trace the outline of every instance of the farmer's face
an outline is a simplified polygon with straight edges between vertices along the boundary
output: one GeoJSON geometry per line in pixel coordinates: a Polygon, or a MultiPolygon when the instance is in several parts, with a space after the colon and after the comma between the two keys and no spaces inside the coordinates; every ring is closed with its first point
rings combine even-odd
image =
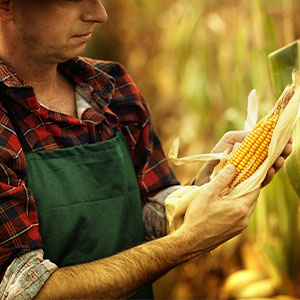
{"type": "Polygon", "coordinates": [[[11,25],[11,34],[21,47],[25,47],[30,50],[31,54],[39,57],[43,57],[54,62],[61,62],[79,55],[84,51],[87,41],[91,38],[91,34],[96,23],[104,23],[107,19],[107,14],[100,0],[95,0],[13,0],[11,5],[14,21],[11,25]]]}

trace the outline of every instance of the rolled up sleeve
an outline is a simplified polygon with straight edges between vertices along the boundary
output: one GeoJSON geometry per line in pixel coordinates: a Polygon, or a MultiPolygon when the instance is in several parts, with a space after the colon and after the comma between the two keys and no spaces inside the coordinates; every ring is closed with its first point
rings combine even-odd
{"type": "Polygon", "coordinates": [[[29,252],[15,259],[7,269],[3,279],[0,285],[1,300],[29,300],[33,299],[38,293],[46,281],[57,268],[57,266],[53,263],[48,260],[44,260],[43,255],[43,250],[39,249],[34,251],[29,252]]]}

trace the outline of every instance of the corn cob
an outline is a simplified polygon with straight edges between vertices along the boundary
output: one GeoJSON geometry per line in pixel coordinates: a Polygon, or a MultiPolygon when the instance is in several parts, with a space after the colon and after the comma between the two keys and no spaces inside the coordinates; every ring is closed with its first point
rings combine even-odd
{"type": "MultiPolygon", "coordinates": [[[[233,154],[231,158],[225,163],[224,168],[229,164],[233,164],[236,168],[235,176],[230,186],[231,187],[236,185],[242,182],[251,176],[260,166],[264,162],[268,155],[268,151],[274,129],[277,123],[279,118],[295,92],[295,85],[291,85],[285,89],[272,110],[269,115],[262,119],[246,137],[241,144],[233,154]]],[[[295,70],[294,69],[293,76],[294,81],[299,80],[299,71],[295,70]]]]}

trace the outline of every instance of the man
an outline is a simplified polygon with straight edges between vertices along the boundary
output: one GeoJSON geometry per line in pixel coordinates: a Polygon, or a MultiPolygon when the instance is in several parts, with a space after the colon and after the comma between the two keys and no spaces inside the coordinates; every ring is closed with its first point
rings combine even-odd
{"type": "MultiPolygon", "coordinates": [[[[152,297],[151,283],[173,267],[203,253],[210,251],[246,228],[255,206],[259,189],[235,201],[220,199],[219,192],[230,183],[234,175],[233,165],[223,170],[216,178],[206,185],[206,198],[195,198],[186,212],[184,224],[174,233],[166,236],[163,203],[166,196],[180,186],[167,164],[158,139],[151,128],[148,109],[141,95],[125,70],[118,64],[91,60],[78,57],[83,51],[96,23],[104,23],[108,17],[100,0],[0,0],[0,55],[1,59],[0,76],[1,80],[0,131],[0,200],[0,237],[1,299],[88,299],[129,298],[147,299],[152,297]],[[148,238],[152,240],[145,243],[140,194],[142,199],[144,221],[148,238]]],[[[245,137],[245,132],[226,134],[214,150],[220,151],[245,137]]],[[[291,151],[289,144],[283,155],[269,172],[265,182],[269,182],[277,169],[283,166],[284,159],[291,151]]],[[[214,165],[208,164],[198,176],[198,183],[206,181],[214,165]]]]}

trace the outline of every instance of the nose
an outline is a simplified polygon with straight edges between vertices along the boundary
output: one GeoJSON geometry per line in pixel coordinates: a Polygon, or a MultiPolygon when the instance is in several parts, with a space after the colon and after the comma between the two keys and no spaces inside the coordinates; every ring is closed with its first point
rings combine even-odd
{"type": "Polygon", "coordinates": [[[86,7],[83,14],[82,15],[82,20],[88,22],[100,23],[104,23],[107,21],[108,17],[105,9],[101,1],[99,0],[88,0],[90,1],[86,1],[86,7]]]}

